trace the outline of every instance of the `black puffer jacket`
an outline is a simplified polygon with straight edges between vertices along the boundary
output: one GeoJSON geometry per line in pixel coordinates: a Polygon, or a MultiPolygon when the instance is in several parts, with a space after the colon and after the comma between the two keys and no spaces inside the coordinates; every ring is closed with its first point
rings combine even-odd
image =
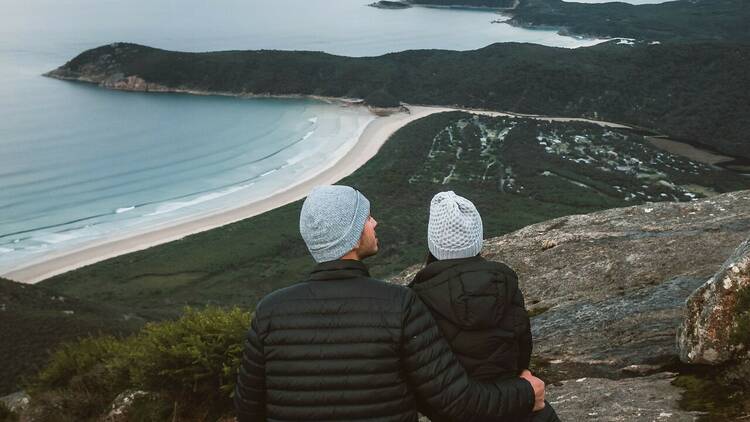
{"type": "Polygon", "coordinates": [[[490,380],[517,376],[520,371],[529,367],[532,345],[529,317],[525,309],[523,296],[519,288],[516,273],[505,264],[490,261],[478,256],[469,258],[443,260],[430,263],[418,273],[410,286],[428,307],[437,321],[438,325],[462,364],[473,379],[490,380]]]}
{"type": "Polygon", "coordinates": [[[358,261],[341,260],[318,264],[307,281],[270,294],[259,303],[247,339],[235,393],[235,403],[240,421],[391,421],[416,422],[416,397],[458,421],[508,421],[505,415],[530,412],[534,401],[533,389],[527,381],[517,378],[486,384],[471,381],[443,338],[431,314],[411,290],[371,279],[365,266],[358,261]]]}

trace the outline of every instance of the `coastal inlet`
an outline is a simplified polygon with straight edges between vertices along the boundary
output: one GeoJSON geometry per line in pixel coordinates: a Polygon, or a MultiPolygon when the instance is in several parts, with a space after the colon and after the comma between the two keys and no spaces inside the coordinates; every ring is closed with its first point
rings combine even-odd
{"type": "Polygon", "coordinates": [[[83,110],[92,106],[116,107],[123,117],[115,124],[93,121],[87,127],[53,133],[42,131],[27,143],[11,145],[1,150],[3,188],[0,192],[0,275],[43,258],[81,246],[152,230],[182,221],[212,214],[265,198],[320,171],[348,151],[357,141],[362,131],[376,117],[365,108],[307,100],[257,100],[211,97],[197,97],[172,94],[146,96],[108,91],[76,84],[69,88],[81,91],[76,98],[89,103],[83,110]],[[34,156],[33,162],[23,157],[34,156]]]}

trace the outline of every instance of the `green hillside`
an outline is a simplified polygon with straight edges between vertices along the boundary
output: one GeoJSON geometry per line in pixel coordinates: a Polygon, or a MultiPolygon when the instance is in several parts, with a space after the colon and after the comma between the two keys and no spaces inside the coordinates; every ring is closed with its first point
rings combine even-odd
{"type": "Polygon", "coordinates": [[[682,0],[651,4],[634,5],[629,3],[616,1],[597,3],[582,3],[559,0],[409,0],[408,3],[431,6],[484,7],[500,9],[512,17],[510,24],[532,28],[545,27],[559,28],[565,34],[594,37],[624,37],[652,41],[750,41],[750,31],[746,29],[750,16],[750,8],[745,0],[682,0]]]}
{"type": "Polygon", "coordinates": [[[747,29],[747,23],[750,19],[750,8],[745,0],[683,0],[652,4],[634,5],[623,2],[610,2],[593,4],[570,2],[559,0],[521,0],[519,7],[512,11],[514,24],[531,27],[548,26],[563,28],[566,33],[598,37],[624,37],[652,41],[705,41],[712,40],[737,41],[747,43],[750,39],[750,33],[747,29]]]}
{"type": "Polygon", "coordinates": [[[59,343],[76,339],[82,336],[107,333],[116,334],[129,333],[141,327],[144,321],[128,311],[73,298],[39,286],[22,284],[0,278],[0,339],[0,362],[0,396],[17,390],[23,377],[31,375],[48,360],[51,352],[59,343]]]}

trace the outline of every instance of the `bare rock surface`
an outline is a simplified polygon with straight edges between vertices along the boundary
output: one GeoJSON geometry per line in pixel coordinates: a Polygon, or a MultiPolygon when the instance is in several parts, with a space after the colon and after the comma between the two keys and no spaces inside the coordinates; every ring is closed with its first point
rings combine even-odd
{"type": "MultiPolygon", "coordinates": [[[[562,421],[653,422],[691,422],[699,420],[701,413],[680,410],[678,404],[682,391],[671,384],[676,374],[667,372],[661,372],[647,376],[614,380],[603,378],[592,378],[586,377],[568,380],[546,385],[546,400],[551,404],[562,421]]],[[[428,418],[422,416],[418,422],[431,422],[428,418]]]]}
{"type": "Polygon", "coordinates": [[[748,309],[741,309],[740,298],[741,294],[750,295],[750,243],[750,239],[740,245],[714,276],[693,293],[688,300],[684,323],[681,325],[678,336],[678,345],[681,359],[685,362],[715,365],[735,360],[748,358],[748,345],[733,335],[738,328],[738,321],[748,309]]]}
{"type": "Polygon", "coordinates": [[[651,376],[616,380],[597,378],[583,378],[565,381],[556,385],[550,385],[547,389],[547,398],[563,421],[609,421],[648,422],[658,421],[681,422],[696,421],[701,414],[679,410],[677,405],[681,392],[671,385],[674,375],[670,373],[659,373],[651,376]]]}
{"type": "Polygon", "coordinates": [[[148,397],[150,393],[143,391],[133,390],[135,391],[126,391],[120,394],[114,399],[109,412],[102,420],[102,422],[126,422],[130,420],[129,415],[130,410],[135,400],[142,397],[148,397]]]}
{"type": "Polygon", "coordinates": [[[713,274],[740,243],[750,235],[750,191],[741,191],[687,203],[658,203],[610,210],[584,215],[568,216],[529,226],[508,235],[487,241],[485,248],[487,258],[506,262],[518,272],[527,301],[538,306],[554,306],[573,301],[605,299],[648,286],[656,285],[679,276],[707,277],[713,274]]]}
{"type": "Polygon", "coordinates": [[[30,402],[30,396],[24,392],[20,391],[6,396],[0,397],[0,402],[4,404],[8,409],[14,412],[19,413],[28,407],[30,402]]]}
{"type": "Polygon", "coordinates": [[[703,283],[703,278],[677,277],[661,284],[647,287],[603,300],[583,300],[558,306],[534,318],[532,324],[535,357],[544,361],[560,362],[556,367],[565,368],[560,363],[589,365],[588,371],[597,371],[601,376],[618,377],[634,373],[647,373],[673,361],[676,353],[674,343],[676,327],[682,322],[684,302],[691,292],[703,283]]]}

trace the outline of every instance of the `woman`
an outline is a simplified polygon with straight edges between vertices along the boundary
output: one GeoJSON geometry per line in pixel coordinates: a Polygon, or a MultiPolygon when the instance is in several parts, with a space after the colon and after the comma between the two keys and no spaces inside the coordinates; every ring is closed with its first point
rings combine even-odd
{"type": "MultiPolygon", "coordinates": [[[[429,308],[456,355],[471,377],[483,381],[518,376],[529,367],[532,345],[529,317],[525,308],[516,273],[505,264],[486,260],[480,256],[483,243],[483,231],[482,220],[473,203],[451,191],[436,194],[431,201],[428,229],[428,243],[429,253],[426,265],[409,285],[429,308]]],[[[533,414],[515,415],[514,421],[560,421],[548,402],[544,409],[533,414]]],[[[435,422],[449,420],[421,405],[420,409],[435,422]]]]}

